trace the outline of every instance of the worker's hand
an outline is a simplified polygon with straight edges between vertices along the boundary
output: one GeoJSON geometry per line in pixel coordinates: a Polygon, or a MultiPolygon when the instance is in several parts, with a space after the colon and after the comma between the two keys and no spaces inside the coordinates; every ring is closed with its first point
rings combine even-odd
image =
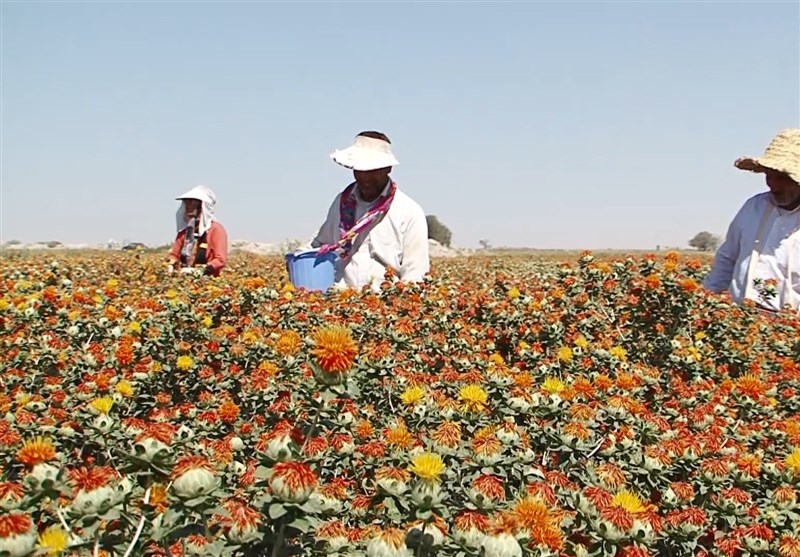
{"type": "Polygon", "coordinates": [[[165,264],[165,270],[167,274],[172,274],[175,272],[175,268],[173,263],[172,262],[168,262],[166,263],[165,264]]]}

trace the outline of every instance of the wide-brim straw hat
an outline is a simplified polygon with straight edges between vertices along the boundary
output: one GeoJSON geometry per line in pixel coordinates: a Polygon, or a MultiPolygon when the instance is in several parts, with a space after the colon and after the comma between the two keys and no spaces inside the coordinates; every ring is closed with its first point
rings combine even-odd
{"type": "Polygon", "coordinates": [[[345,149],[334,151],[330,156],[333,161],[346,168],[361,171],[367,171],[396,166],[400,163],[392,152],[390,144],[384,140],[362,136],[357,136],[353,144],[345,149]]]}
{"type": "Polygon", "coordinates": [[[800,183],[800,128],[789,128],[781,131],[775,136],[761,157],[746,157],[740,158],[734,163],[737,168],[753,172],[762,173],[771,170],[784,173],[791,177],[795,182],[800,183]]]}

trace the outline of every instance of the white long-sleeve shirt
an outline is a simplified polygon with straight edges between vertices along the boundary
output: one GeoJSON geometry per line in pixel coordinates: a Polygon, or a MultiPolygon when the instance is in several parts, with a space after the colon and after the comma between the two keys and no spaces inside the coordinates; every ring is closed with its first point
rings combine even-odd
{"type": "MultiPolygon", "coordinates": [[[[429,250],[427,220],[423,209],[407,195],[398,189],[387,213],[380,221],[361,233],[353,245],[350,258],[346,263],[337,259],[335,286],[361,288],[366,285],[378,292],[388,265],[396,275],[402,282],[421,282],[429,270],[429,250]]],[[[326,220],[311,243],[314,248],[339,241],[340,205],[341,193],[339,193],[330,206],[326,220]]],[[[356,188],[356,222],[364,215],[372,204],[361,199],[356,188]]],[[[387,193],[389,184],[381,195],[387,193]]]]}
{"type": "Polygon", "coordinates": [[[771,192],[765,192],[749,198],[737,213],[729,226],[726,237],[716,254],[713,268],[704,281],[704,287],[718,293],[729,290],[734,301],[739,304],[745,299],[751,299],[764,308],[777,310],[788,304],[796,310],[800,304],[800,233],[800,208],[789,211],[775,205],[771,192]],[[773,279],[777,281],[777,296],[764,300],[752,286],[755,279],[773,279]],[[748,277],[758,233],[763,221],[763,227],[760,237],[760,244],[755,254],[757,258],[753,264],[752,275],[748,277]]]}

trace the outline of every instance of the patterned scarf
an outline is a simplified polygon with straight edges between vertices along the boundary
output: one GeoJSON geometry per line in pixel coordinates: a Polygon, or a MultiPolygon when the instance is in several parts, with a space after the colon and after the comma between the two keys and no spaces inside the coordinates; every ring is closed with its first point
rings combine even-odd
{"type": "Polygon", "coordinates": [[[342,194],[340,200],[340,239],[335,243],[322,246],[319,250],[320,255],[339,249],[342,250],[341,259],[348,259],[355,240],[359,234],[387,213],[394,198],[397,188],[396,183],[392,180],[386,194],[378,198],[359,221],[355,223],[355,216],[357,204],[355,188],[356,182],[349,185],[342,194]]]}
{"type": "Polygon", "coordinates": [[[195,220],[191,219],[185,230],[183,247],[182,251],[182,255],[184,255],[188,264],[190,265],[194,256],[195,250],[195,220]]]}

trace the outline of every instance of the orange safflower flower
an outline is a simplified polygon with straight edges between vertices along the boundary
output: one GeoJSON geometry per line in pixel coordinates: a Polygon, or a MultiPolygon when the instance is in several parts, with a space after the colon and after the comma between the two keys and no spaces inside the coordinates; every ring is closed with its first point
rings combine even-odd
{"type": "Polygon", "coordinates": [[[534,497],[529,496],[516,503],[513,512],[516,522],[530,532],[531,544],[544,545],[555,551],[562,549],[564,541],[563,536],[550,510],[544,502],[534,497]]]}
{"type": "Polygon", "coordinates": [[[386,448],[384,443],[379,441],[374,441],[360,446],[358,449],[364,456],[375,458],[380,458],[386,455],[386,448]]]}
{"type": "Polygon", "coordinates": [[[414,323],[409,317],[405,317],[398,320],[393,326],[394,330],[401,335],[405,336],[409,336],[413,334],[414,330],[414,323]]]}
{"type": "Polygon", "coordinates": [[[473,450],[476,454],[487,455],[493,455],[499,452],[502,448],[502,443],[497,437],[492,427],[486,427],[478,430],[474,435],[472,441],[472,446],[473,450]]]}
{"type": "Polygon", "coordinates": [[[261,277],[249,277],[244,280],[242,284],[244,289],[251,290],[256,290],[265,287],[267,283],[266,280],[261,277]]]}
{"type": "Polygon", "coordinates": [[[527,485],[525,489],[528,495],[543,501],[550,506],[554,506],[557,501],[557,496],[553,486],[543,481],[539,482],[535,482],[527,485]]]}
{"type": "Polygon", "coordinates": [[[657,289],[662,285],[661,278],[656,274],[651,274],[645,279],[645,283],[647,288],[653,290],[657,289]]]}
{"type": "MultiPolygon", "coordinates": [[[[319,488],[319,493],[326,497],[343,501],[348,498],[348,490],[351,484],[351,481],[340,478],[334,478],[329,483],[324,485],[319,488]]],[[[377,479],[377,472],[376,477],[377,479]]]]}
{"type": "Polygon", "coordinates": [[[651,557],[651,554],[645,547],[636,545],[632,545],[624,547],[620,550],[619,555],[621,557],[651,557]]]}
{"type": "Polygon", "coordinates": [[[604,374],[600,374],[595,377],[594,383],[594,387],[598,390],[602,391],[606,391],[611,388],[614,384],[610,377],[604,374]]]}
{"type": "Polygon", "coordinates": [[[151,506],[159,513],[163,513],[168,508],[167,499],[167,491],[165,486],[161,484],[153,484],[150,488],[149,497],[147,504],[151,506]]]}
{"type": "Polygon", "coordinates": [[[390,466],[386,466],[378,469],[375,473],[375,480],[389,479],[407,483],[410,479],[410,474],[406,469],[390,466]]]}
{"type": "Polygon", "coordinates": [[[379,531],[372,542],[375,546],[379,548],[375,553],[382,555],[402,555],[401,549],[407,551],[405,539],[407,534],[405,530],[391,527],[379,531]]]}
{"type": "Polygon", "coordinates": [[[213,473],[215,472],[213,467],[204,456],[193,455],[181,457],[176,463],[172,472],[172,479],[178,478],[189,470],[203,469],[213,473]]]}
{"type": "Polygon", "coordinates": [[[273,474],[270,480],[270,486],[272,490],[280,499],[291,502],[302,502],[306,501],[315,487],[316,487],[318,480],[317,476],[308,464],[300,462],[291,461],[289,462],[278,462],[273,468],[273,474]]]}
{"type": "Polygon", "coordinates": [[[25,495],[25,490],[22,484],[18,482],[0,482],[0,501],[8,499],[8,500],[17,501],[21,500],[25,495]]]}
{"type": "Polygon", "coordinates": [[[374,432],[374,428],[369,420],[361,420],[355,427],[353,431],[357,437],[362,438],[367,438],[373,435],[374,432]]]}
{"type": "Polygon", "coordinates": [[[240,407],[230,400],[227,400],[221,404],[218,410],[218,414],[222,422],[229,424],[233,423],[238,419],[240,412],[240,407]]]}
{"type": "Polygon", "coordinates": [[[517,532],[520,526],[513,512],[509,511],[510,512],[498,512],[494,514],[488,528],[486,533],[496,536],[504,534],[513,534],[517,532]]]}
{"type": "Polygon", "coordinates": [[[168,445],[172,444],[173,437],[178,428],[168,423],[151,423],[149,424],[144,424],[144,430],[135,438],[135,442],[139,442],[148,439],[154,439],[168,445]]]}
{"type": "Polygon", "coordinates": [[[626,478],[622,469],[615,465],[610,463],[604,463],[596,467],[595,472],[608,489],[616,489],[625,484],[626,478]]]}
{"type": "Polygon", "coordinates": [[[767,391],[767,388],[760,378],[752,374],[748,374],[737,379],[735,388],[737,392],[752,399],[757,400],[767,391]]]}
{"type": "Polygon", "coordinates": [[[462,429],[459,423],[451,421],[444,421],[431,435],[431,439],[435,442],[446,447],[453,448],[457,448],[461,441],[461,435],[462,429]]]}
{"type": "Polygon", "coordinates": [[[68,475],[73,486],[78,490],[89,492],[107,485],[113,480],[119,477],[113,468],[106,466],[96,466],[89,468],[83,467],[78,469],[69,471],[68,475]]]}
{"type": "Polygon", "coordinates": [[[55,447],[49,438],[38,436],[26,441],[23,445],[17,452],[16,456],[18,461],[27,466],[32,468],[38,464],[53,460],[56,456],[55,447]]]}
{"type": "Polygon", "coordinates": [[[454,525],[456,529],[464,531],[475,529],[483,533],[488,531],[490,524],[489,519],[482,513],[471,511],[463,511],[454,518],[454,525]]]}
{"type": "Polygon", "coordinates": [[[224,502],[221,506],[228,514],[228,516],[217,515],[217,521],[225,528],[227,532],[240,535],[255,531],[261,520],[261,513],[249,506],[244,500],[234,497],[224,502]]]}
{"type": "Polygon", "coordinates": [[[785,535],[780,538],[778,549],[778,553],[780,557],[800,557],[800,539],[789,535],[785,535]]]}
{"type": "Polygon", "coordinates": [[[32,529],[33,525],[32,519],[28,514],[15,511],[0,515],[0,539],[3,539],[28,533],[32,529]]]}
{"type": "Polygon", "coordinates": [[[328,443],[325,437],[312,437],[307,440],[305,447],[304,452],[307,456],[316,456],[322,454],[326,451],[328,447],[328,443]]]}
{"type": "Polygon", "coordinates": [[[626,509],[622,507],[609,505],[609,506],[600,509],[601,518],[613,525],[618,529],[622,531],[627,531],[633,528],[634,522],[633,515],[626,509]]]}
{"type": "Polygon", "coordinates": [[[497,476],[489,474],[483,474],[474,480],[472,485],[475,490],[493,501],[503,501],[506,499],[505,488],[502,479],[497,476]]]}
{"type": "Polygon", "coordinates": [[[695,495],[695,491],[693,487],[690,483],[684,482],[673,482],[670,487],[677,497],[683,501],[690,501],[694,499],[695,495]]]}
{"type": "Polygon", "coordinates": [[[328,326],[320,329],[311,336],[316,348],[310,350],[320,368],[327,373],[343,373],[350,370],[358,353],[357,346],[351,335],[350,330],[344,327],[334,326],[328,326]]]}
{"type": "Polygon", "coordinates": [[[317,529],[315,537],[321,540],[330,540],[339,538],[348,539],[348,529],[337,518],[328,522],[324,523],[317,529]]]}
{"type": "Polygon", "coordinates": [[[387,445],[402,449],[410,449],[414,443],[414,436],[409,431],[405,424],[401,423],[397,427],[389,429],[385,431],[385,438],[387,445]]]}
{"type": "Polygon", "coordinates": [[[276,343],[276,350],[280,356],[292,356],[298,353],[301,347],[302,339],[298,333],[290,330],[291,331],[285,331],[281,333],[276,343]]]}

